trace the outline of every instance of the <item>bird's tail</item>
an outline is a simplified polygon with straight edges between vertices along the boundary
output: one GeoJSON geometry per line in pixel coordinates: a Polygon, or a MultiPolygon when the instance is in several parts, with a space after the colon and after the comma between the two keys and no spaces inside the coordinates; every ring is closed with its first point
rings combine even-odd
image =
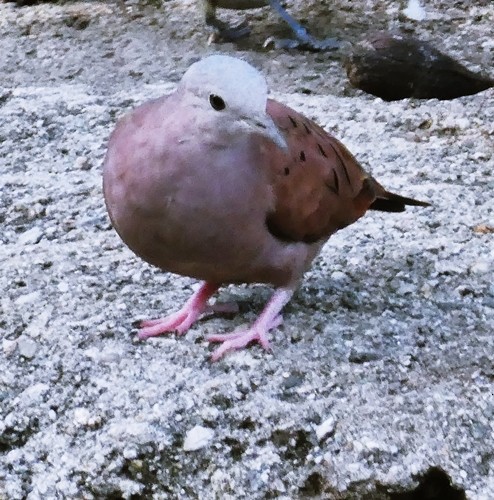
{"type": "Polygon", "coordinates": [[[410,206],[418,206],[425,207],[430,206],[430,203],[425,202],[406,197],[384,190],[383,190],[369,207],[369,209],[387,212],[401,212],[405,211],[407,205],[410,206]]]}

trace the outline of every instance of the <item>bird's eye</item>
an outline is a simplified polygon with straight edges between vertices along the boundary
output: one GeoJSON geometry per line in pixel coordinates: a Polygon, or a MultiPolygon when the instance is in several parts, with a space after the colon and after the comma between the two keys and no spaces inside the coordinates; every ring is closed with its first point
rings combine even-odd
{"type": "Polygon", "coordinates": [[[217,111],[221,111],[221,110],[225,109],[226,105],[224,101],[220,96],[213,94],[212,93],[209,97],[209,101],[213,109],[217,111]]]}

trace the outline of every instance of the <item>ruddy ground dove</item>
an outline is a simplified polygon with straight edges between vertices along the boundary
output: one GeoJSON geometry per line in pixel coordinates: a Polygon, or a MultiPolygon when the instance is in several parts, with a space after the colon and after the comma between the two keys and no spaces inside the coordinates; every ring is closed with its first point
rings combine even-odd
{"type": "Polygon", "coordinates": [[[144,322],[138,334],[141,339],[173,331],[183,334],[205,312],[223,308],[208,305],[208,300],[223,283],[264,283],[273,285],[276,290],[256,321],[246,330],[230,334],[208,336],[209,341],[223,343],[211,356],[216,361],[228,351],[242,348],[254,341],[268,349],[268,332],[281,323],[281,310],[290,299],[299,281],[328,238],[335,232],[356,221],[369,209],[400,213],[408,205],[425,206],[429,204],[389,192],[367,173],[340,142],[312,121],[287,106],[267,97],[267,85],[263,76],[246,61],[224,55],[213,55],[191,65],[173,94],[143,104],[119,121],[110,139],[103,172],[104,196],[113,226],[130,249],[147,262],[164,270],[205,281],[179,311],[161,319],[144,322]]]}
{"type": "Polygon", "coordinates": [[[333,50],[340,47],[340,42],[334,38],[330,38],[323,40],[319,40],[314,37],[297,21],[290,15],[279,0],[201,0],[203,4],[206,24],[214,29],[219,40],[230,41],[234,41],[247,35],[250,33],[250,29],[245,21],[234,27],[230,27],[216,17],[216,9],[219,8],[237,10],[243,10],[252,9],[269,6],[286,22],[294,34],[295,39],[278,39],[271,37],[266,40],[265,45],[273,44],[276,48],[295,48],[306,49],[315,51],[328,50],[333,50]]]}

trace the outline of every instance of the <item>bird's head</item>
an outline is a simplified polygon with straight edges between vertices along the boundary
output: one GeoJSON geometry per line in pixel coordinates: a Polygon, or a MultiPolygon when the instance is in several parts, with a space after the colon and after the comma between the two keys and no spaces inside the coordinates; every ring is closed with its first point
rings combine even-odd
{"type": "Polygon", "coordinates": [[[187,95],[195,96],[195,105],[212,114],[219,120],[223,119],[226,126],[246,132],[254,132],[267,138],[286,151],[287,145],[285,138],[266,111],[267,95],[268,90],[266,81],[262,74],[248,63],[240,59],[225,55],[212,55],[193,64],[185,73],[178,88],[187,95]]]}

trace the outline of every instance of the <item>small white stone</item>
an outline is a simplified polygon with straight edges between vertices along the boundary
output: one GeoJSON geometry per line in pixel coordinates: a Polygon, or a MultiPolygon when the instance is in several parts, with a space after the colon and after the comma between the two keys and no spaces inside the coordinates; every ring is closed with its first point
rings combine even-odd
{"type": "Polygon", "coordinates": [[[205,420],[215,420],[219,418],[220,418],[220,412],[217,408],[213,407],[204,407],[200,413],[201,417],[205,420]]]}
{"type": "Polygon", "coordinates": [[[137,456],[137,450],[133,447],[128,447],[124,449],[123,454],[124,458],[131,460],[135,459],[137,456]]]}
{"type": "Polygon", "coordinates": [[[28,336],[32,338],[39,337],[46,328],[48,323],[51,318],[54,308],[52,305],[46,305],[41,313],[34,317],[32,321],[28,324],[24,332],[28,336]]]}
{"type": "Polygon", "coordinates": [[[383,445],[376,441],[371,438],[365,436],[361,438],[361,444],[367,449],[372,451],[373,450],[377,450],[386,449],[383,445]]]}
{"type": "Polygon", "coordinates": [[[2,348],[5,355],[6,356],[10,356],[14,352],[17,347],[18,342],[16,341],[18,340],[12,340],[4,339],[2,342],[2,348]]]}
{"type": "Polygon", "coordinates": [[[18,238],[17,243],[20,245],[25,245],[34,244],[38,243],[41,239],[43,235],[43,231],[38,227],[34,227],[22,233],[18,238]]]}
{"type": "Polygon", "coordinates": [[[347,277],[347,276],[344,272],[340,271],[335,271],[330,275],[331,281],[342,281],[346,279],[347,277]]]}
{"type": "Polygon", "coordinates": [[[335,427],[335,420],[333,417],[329,417],[323,422],[318,426],[317,426],[315,430],[318,441],[323,439],[329,434],[334,431],[335,427]]]}
{"type": "Polygon", "coordinates": [[[36,342],[29,338],[21,336],[18,340],[18,347],[20,355],[21,355],[28,359],[32,359],[35,355],[38,349],[38,346],[36,342]]]}
{"type": "Polygon", "coordinates": [[[492,263],[485,259],[479,259],[479,260],[475,262],[470,266],[470,270],[472,273],[479,274],[489,273],[491,270],[492,265],[490,264],[492,263]]]}
{"type": "Polygon", "coordinates": [[[136,283],[140,283],[142,280],[142,274],[141,272],[137,272],[133,274],[132,273],[131,278],[132,282],[136,283]]]}
{"type": "Polygon", "coordinates": [[[28,405],[42,400],[44,395],[48,392],[50,388],[48,384],[42,383],[38,383],[29,387],[22,392],[20,396],[20,400],[24,402],[24,404],[28,405]]]}
{"type": "Polygon", "coordinates": [[[91,415],[88,409],[84,408],[76,408],[74,411],[74,421],[77,425],[82,426],[88,425],[91,415]]]}
{"type": "Polygon", "coordinates": [[[15,300],[15,304],[20,306],[23,305],[30,303],[35,302],[39,300],[41,295],[39,291],[35,291],[21,296],[20,296],[15,300]]]}
{"type": "Polygon", "coordinates": [[[84,156],[79,156],[81,157],[76,158],[74,165],[75,168],[78,169],[86,171],[86,170],[90,170],[92,166],[91,163],[88,158],[84,156]]]}
{"type": "Polygon", "coordinates": [[[421,287],[420,291],[423,294],[425,298],[430,298],[432,295],[432,287],[430,284],[426,283],[421,287]]]}
{"type": "Polygon", "coordinates": [[[411,357],[408,355],[404,355],[399,357],[400,364],[406,367],[409,367],[411,364],[411,357]]]}
{"type": "Polygon", "coordinates": [[[409,19],[417,21],[423,21],[426,17],[426,13],[424,9],[420,4],[419,0],[409,0],[407,7],[403,10],[403,14],[409,19]]]}
{"type": "Polygon", "coordinates": [[[184,451],[194,451],[208,446],[214,435],[214,431],[212,429],[208,428],[198,425],[189,430],[186,435],[183,446],[184,451]]]}
{"type": "Polygon", "coordinates": [[[122,350],[116,347],[109,347],[105,349],[101,349],[94,347],[92,347],[84,351],[84,355],[89,358],[96,362],[103,363],[110,363],[121,359],[123,352],[122,350]]]}

